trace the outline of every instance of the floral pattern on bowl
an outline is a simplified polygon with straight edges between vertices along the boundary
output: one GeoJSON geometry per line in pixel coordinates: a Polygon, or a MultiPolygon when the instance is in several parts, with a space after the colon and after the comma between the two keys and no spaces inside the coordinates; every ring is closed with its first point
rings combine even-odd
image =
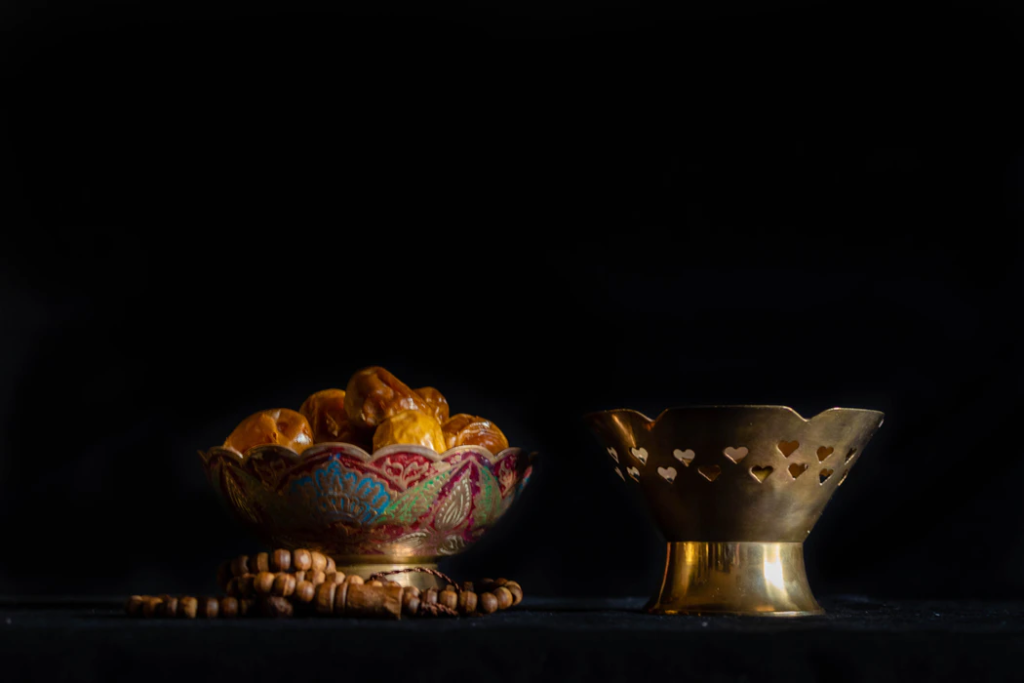
{"type": "Polygon", "coordinates": [[[217,447],[200,454],[208,477],[229,508],[272,546],[313,548],[352,562],[399,561],[432,561],[435,557],[460,553],[477,540],[506,512],[530,478],[532,457],[513,447],[496,454],[478,446],[455,447],[440,455],[427,448],[409,445],[390,445],[371,455],[357,446],[343,443],[323,443],[312,446],[300,454],[278,445],[257,446],[243,455],[232,449],[217,447]]]}

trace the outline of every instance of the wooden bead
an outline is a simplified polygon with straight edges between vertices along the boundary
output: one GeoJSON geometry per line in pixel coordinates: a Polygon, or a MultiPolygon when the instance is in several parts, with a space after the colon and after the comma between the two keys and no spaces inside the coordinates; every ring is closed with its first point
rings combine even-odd
{"type": "Polygon", "coordinates": [[[494,587],[494,580],[489,578],[483,578],[478,583],[478,587],[481,592],[491,591],[494,587]]]}
{"type": "Polygon", "coordinates": [[[298,571],[293,574],[295,576],[297,583],[301,583],[303,581],[307,580],[307,571],[298,571]]]}
{"type": "Polygon", "coordinates": [[[435,588],[431,588],[424,592],[421,596],[421,602],[424,604],[436,604],[438,599],[438,592],[435,588]]]}
{"type": "Polygon", "coordinates": [[[347,582],[354,585],[363,585],[364,581],[362,577],[357,575],[349,575],[347,578],[347,582]]]}
{"type": "Polygon", "coordinates": [[[179,600],[175,597],[169,597],[158,606],[157,612],[159,616],[166,618],[173,618],[177,617],[179,600]]]}
{"type": "Polygon", "coordinates": [[[349,584],[350,583],[344,582],[337,585],[335,593],[333,613],[336,616],[342,616],[345,612],[345,606],[349,584]]]}
{"type": "Polygon", "coordinates": [[[394,580],[389,579],[385,579],[384,581],[384,585],[387,586],[400,586],[401,584],[394,580]]]}
{"type": "Polygon", "coordinates": [[[315,571],[311,570],[308,574],[308,579],[311,580],[314,585],[319,585],[325,582],[326,578],[325,572],[321,571],[315,571]]]}
{"type": "Polygon", "coordinates": [[[223,590],[225,590],[228,583],[232,577],[231,566],[231,561],[224,561],[219,566],[217,572],[217,585],[223,590]]]}
{"type": "Polygon", "coordinates": [[[447,584],[444,588],[443,590],[451,591],[457,593],[458,591],[457,587],[451,584],[447,584]]]}
{"type": "Polygon", "coordinates": [[[310,551],[304,548],[300,548],[292,551],[292,564],[295,569],[301,571],[308,571],[312,565],[312,557],[310,551]]]}
{"type": "Polygon", "coordinates": [[[462,585],[462,591],[475,592],[473,582],[469,581],[465,581],[462,585]]]}
{"type": "Polygon", "coordinates": [[[508,580],[504,578],[499,578],[494,581],[494,587],[500,587],[505,586],[508,582],[508,580]]]}
{"type": "Polygon", "coordinates": [[[288,597],[294,593],[297,583],[295,577],[291,574],[283,572],[276,575],[272,589],[272,593],[277,596],[288,597]]]}
{"type": "Polygon", "coordinates": [[[150,618],[156,615],[157,606],[163,602],[159,597],[146,596],[143,601],[141,609],[141,616],[145,618],[150,618]]]}
{"type": "Polygon", "coordinates": [[[250,597],[255,595],[255,575],[251,574],[246,574],[238,578],[239,594],[244,597],[250,597]]]}
{"type": "Polygon", "coordinates": [[[496,596],[492,593],[488,592],[483,592],[478,597],[478,607],[481,612],[485,614],[490,614],[494,612],[498,609],[498,604],[496,596]]]}
{"type": "Polygon", "coordinates": [[[238,613],[240,617],[244,617],[248,615],[254,608],[255,600],[251,599],[238,599],[238,613]]]}
{"type": "Polygon", "coordinates": [[[348,588],[345,610],[346,616],[394,619],[400,619],[402,608],[402,587],[393,587],[350,584],[348,588]]]}
{"type": "Polygon", "coordinates": [[[383,581],[378,579],[374,579],[365,583],[366,586],[383,587],[384,585],[383,581]]]}
{"type": "Polygon", "coordinates": [[[250,560],[250,569],[253,573],[268,572],[270,571],[269,558],[269,554],[265,552],[260,552],[255,557],[250,560]]]}
{"type": "Polygon", "coordinates": [[[158,601],[153,608],[153,617],[162,618],[166,617],[166,602],[173,598],[168,594],[161,594],[156,597],[158,601]]]}
{"type": "Polygon", "coordinates": [[[275,549],[270,557],[270,570],[276,572],[288,571],[291,567],[291,552],[286,549],[275,549]]]}
{"type": "Polygon", "coordinates": [[[321,553],[316,551],[312,551],[312,569],[317,572],[323,572],[326,570],[327,562],[327,558],[321,553]]]}
{"type": "Polygon", "coordinates": [[[262,571],[255,576],[254,583],[254,589],[257,595],[267,595],[271,593],[275,579],[275,575],[267,571],[262,571]]]}
{"type": "Polygon", "coordinates": [[[458,597],[458,609],[460,613],[467,615],[476,612],[478,600],[476,593],[471,591],[463,590],[458,597]]]}
{"type": "Polygon", "coordinates": [[[333,613],[335,593],[337,588],[336,584],[326,582],[317,587],[314,600],[315,606],[315,611],[319,614],[325,615],[333,613]]]}
{"type": "Polygon", "coordinates": [[[506,587],[502,586],[496,589],[493,593],[497,600],[498,608],[501,609],[506,609],[512,606],[513,602],[513,597],[510,591],[506,587]]]}
{"type": "Polygon", "coordinates": [[[345,581],[345,575],[342,573],[334,572],[330,572],[325,574],[325,582],[332,583],[339,585],[345,581]]]}
{"type": "Polygon", "coordinates": [[[284,618],[291,617],[294,612],[294,607],[290,601],[282,597],[275,596],[265,597],[260,599],[261,610],[264,615],[273,618],[284,618]]]}
{"type": "Polygon", "coordinates": [[[212,597],[205,597],[198,600],[198,608],[197,612],[199,616],[212,619],[217,617],[219,612],[219,603],[217,599],[212,597]]]}
{"type": "Polygon", "coordinates": [[[403,596],[415,597],[419,598],[421,596],[421,592],[419,588],[414,586],[407,586],[404,591],[403,596]]]}
{"type": "Polygon", "coordinates": [[[242,576],[250,572],[248,564],[248,555],[241,555],[233,560],[231,564],[231,571],[234,576],[242,576]]]}
{"type": "Polygon", "coordinates": [[[509,581],[504,587],[509,590],[513,597],[513,605],[519,604],[523,599],[523,592],[521,587],[516,581],[509,581]]]}
{"type": "Polygon", "coordinates": [[[294,596],[300,602],[305,603],[309,603],[314,599],[316,588],[312,582],[308,581],[304,581],[297,584],[294,596]]]}
{"type": "Polygon", "coordinates": [[[141,616],[141,612],[143,601],[143,596],[137,595],[133,595],[128,600],[126,604],[126,614],[130,617],[137,617],[141,616]]]}
{"type": "Polygon", "coordinates": [[[327,563],[325,568],[325,572],[329,573],[337,571],[335,561],[332,557],[326,556],[327,563]]]}
{"type": "Polygon", "coordinates": [[[239,603],[237,599],[233,597],[224,597],[219,600],[219,615],[223,618],[234,618],[238,616],[239,612],[239,603]]]}
{"type": "Polygon", "coordinates": [[[178,612],[180,618],[195,619],[198,611],[198,602],[196,598],[187,596],[179,599],[178,612]]]}
{"type": "Polygon", "coordinates": [[[459,594],[452,590],[445,590],[438,594],[438,604],[442,605],[453,610],[457,609],[459,600],[459,594]]]}

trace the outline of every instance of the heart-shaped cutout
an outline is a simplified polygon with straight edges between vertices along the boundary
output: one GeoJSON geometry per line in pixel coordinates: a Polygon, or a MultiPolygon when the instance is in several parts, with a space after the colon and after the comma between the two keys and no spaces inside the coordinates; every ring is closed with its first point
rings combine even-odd
{"type": "Polygon", "coordinates": [[[792,477],[796,479],[808,469],[808,465],[801,463],[793,463],[789,466],[788,470],[792,477]]]}
{"type": "Polygon", "coordinates": [[[752,466],[749,473],[760,483],[763,483],[773,471],[772,466],[752,466]]]}
{"type": "Polygon", "coordinates": [[[615,472],[624,482],[625,477],[619,467],[615,467],[615,472]]]}
{"type": "Polygon", "coordinates": [[[639,474],[639,470],[634,467],[628,467],[627,472],[631,478],[638,481],[639,474]]]}
{"type": "Polygon", "coordinates": [[[845,458],[845,463],[849,463],[852,458],[854,457],[857,452],[857,448],[851,448],[847,454],[845,458]]]}
{"type": "Polygon", "coordinates": [[[724,456],[734,463],[737,464],[747,456],[749,451],[746,447],[741,446],[736,448],[730,447],[726,447],[723,451],[724,456]]]}
{"type": "Polygon", "coordinates": [[[721,473],[721,467],[717,465],[702,465],[697,468],[699,473],[710,482],[713,482],[721,473]]]}
{"type": "Polygon", "coordinates": [[[631,448],[630,451],[633,456],[642,464],[646,464],[648,457],[648,452],[643,448],[631,448]]]}
{"type": "Polygon", "coordinates": [[[822,484],[834,473],[834,470],[827,468],[825,468],[820,471],[819,476],[819,483],[822,484]]]}
{"type": "Polygon", "coordinates": [[[671,483],[675,480],[677,473],[676,469],[672,467],[665,468],[659,467],[657,470],[658,474],[668,482],[671,483]]]}
{"type": "Polygon", "coordinates": [[[618,463],[619,459],[616,449],[612,447],[607,448],[608,453],[613,460],[618,463]]]}
{"type": "Polygon", "coordinates": [[[838,480],[837,486],[841,486],[846,480],[849,474],[850,470],[846,470],[839,481],[838,480]]]}
{"type": "Polygon", "coordinates": [[[834,449],[833,447],[828,447],[822,446],[817,449],[816,454],[819,462],[823,462],[825,460],[833,453],[834,449]]]}
{"type": "Polygon", "coordinates": [[[780,441],[777,446],[780,451],[786,458],[793,454],[799,447],[799,442],[795,440],[793,441],[780,441]]]}
{"type": "Polygon", "coordinates": [[[688,467],[689,467],[695,457],[695,452],[691,449],[682,450],[676,449],[673,452],[673,457],[688,467]]]}

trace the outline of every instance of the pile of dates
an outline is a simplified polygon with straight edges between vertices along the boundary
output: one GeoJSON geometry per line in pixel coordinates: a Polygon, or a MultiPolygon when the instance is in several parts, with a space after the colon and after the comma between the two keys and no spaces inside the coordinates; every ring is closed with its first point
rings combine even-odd
{"type": "Polygon", "coordinates": [[[439,390],[431,387],[412,389],[384,368],[372,367],[357,371],[349,380],[345,390],[332,388],[316,392],[305,400],[299,411],[283,408],[260,411],[243,420],[225,441],[224,446],[244,454],[253,447],[269,444],[285,446],[299,453],[315,443],[338,442],[353,444],[371,453],[393,444],[408,444],[426,447],[440,453],[457,446],[472,445],[484,447],[495,455],[508,447],[508,441],[496,424],[481,417],[463,413],[450,416],[448,402],[439,390]]]}

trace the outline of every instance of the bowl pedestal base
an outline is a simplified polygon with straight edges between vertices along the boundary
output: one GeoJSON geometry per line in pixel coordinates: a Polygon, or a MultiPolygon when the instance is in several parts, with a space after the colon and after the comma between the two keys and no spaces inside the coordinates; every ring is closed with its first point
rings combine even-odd
{"type": "Polygon", "coordinates": [[[654,614],[682,614],[703,615],[720,614],[770,616],[808,616],[825,614],[811,592],[805,572],[802,543],[732,542],[669,542],[665,573],[659,594],[648,603],[644,610],[654,614]]]}
{"type": "MultiPolygon", "coordinates": [[[[365,579],[374,573],[405,569],[416,567],[437,570],[437,564],[433,562],[398,562],[400,561],[367,563],[356,561],[348,562],[345,557],[336,558],[337,570],[349,575],[357,575],[365,579]]],[[[414,586],[422,590],[427,590],[433,588],[441,589],[445,586],[446,582],[432,575],[422,572],[406,572],[385,577],[404,586],[414,586]]]]}

